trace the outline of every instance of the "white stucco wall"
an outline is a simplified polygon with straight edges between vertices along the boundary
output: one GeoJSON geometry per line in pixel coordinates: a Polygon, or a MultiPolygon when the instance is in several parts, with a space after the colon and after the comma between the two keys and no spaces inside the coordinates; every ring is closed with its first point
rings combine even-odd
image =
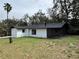
{"type": "Polygon", "coordinates": [[[22,30],[23,29],[19,29],[13,28],[12,27],[11,32],[12,37],[21,37],[25,36],[26,32],[23,33],[22,30]]]}
{"type": "Polygon", "coordinates": [[[46,38],[47,38],[47,30],[45,29],[36,29],[36,35],[32,35],[32,29],[30,29],[29,32],[29,36],[34,37],[46,38]]]}
{"type": "Polygon", "coordinates": [[[23,34],[21,29],[17,29],[17,37],[22,37],[23,35],[23,34]]]}
{"type": "Polygon", "coordinates": [[[32,29],[25,29],[25,32],[23,34],[22,29],[17,29],[13,28],[12,31],[12,36],[17,37],[29,36],[34,37],[47,38],[47,30],[45,29],[36,29],[36,35],[32,35],[32,29]]]}
{"type": "Polygon", "coordinates": [[[17,29],[16,28],[12,28],[11,31],[11,35],[12,37],[16,37],[17,35],[17,29]]]}
{"type": "Polygon", "coordinates": [[[29,36],[29,29],[25,29],[25,33],[24,36],[29,36]]]}

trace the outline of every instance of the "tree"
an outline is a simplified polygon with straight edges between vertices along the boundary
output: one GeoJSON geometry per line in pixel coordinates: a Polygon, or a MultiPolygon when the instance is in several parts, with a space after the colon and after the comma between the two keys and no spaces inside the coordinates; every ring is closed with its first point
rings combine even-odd
{"type": "Polygon", "coordinates": [[[52,18],[61,19],[62,19],[62,21],[69,23],[71,23],[73,19],[76,23],[78,18],[79,20],[79,1],[77,0],[53,0],[53,2],[54,6],[50,9],[50,13],[49,14],[52,18]]]}
{"type": "Polygon", "coordinates": [[[29,15],[27,14],[25,14],[22,19],[23,23],[24,21],[25,26],[28,25],[29,21],[29,15]]]}
{"type": "Polygon", "coordinates": [[[54,23],[58,23],[63,22],[63,21],[62,17],[61,19],[58,13],[57,15],[57,9],[55,9],[49,8],[48,11],[48,13],[50,17],[51,22],[54,23]]]}
{"type": "Polygon", "coordinates": [[[0,36],[5,36],[6,34],[6,25],[4,25],[1,21],[0,24],[0,36]]]}
{"type": "MultiPolygon", "coordinates": [[[[8,15],[11,10],[12,10],[12,6],[8,3],[4,3],[4,9],[7,13],[7,22],[8,20],[8,15]]],[[[8,34],[9,36],[9,31],[11,36],[11,26],[8,30],[8,34]]],[[[11,44],[12,42],[12,38],[10,36],[9,41],[11,44]]],[[[9,26],[9,23],[6,25],[9,26]]]]}
{"type": "Polygon", "coordinates": [[[73,7],[72,12],[73,19],[78,19],[79,17],[79,2],[75,0],[71,3],[73,4],[72,9],[73,7]]]}
{"type": "Polygon", "coordinates": [[[30,21],[32,24],[37,23],[37,24],[41,23],[45,23],[46,22],[47,23],[48,22],[48,18],[46,17],[45,13],[42,12],[42,10],[40,10],[36,13],[31,17],[30,16],[30,21]]]}
{"type": "Polygon", "coordinates": [[[24,19],[20,19],[17,21],[17,25],[15,26],[27,26],[27,23],[24,19]]]}
{"type": "Polygon", "coordinates": [[[73,0],[72,5],[72,13],[71,11],[72,16],[71,25],[73,25],[75,27],[79,27],[79,1],[77,0],[73,0]]]}
{"type": "Polygon", "coordinates": [[[71,4],[71,0],[53,0],[54,5],[51,10],[52,14],[51,15],[55,18],[60,19],[64,19],[65,22],[68,22],[68,18],[71,11],[70,12],[71,4]]]}
{"type": "Polygon", "coordinates": [[[8,3],[4,3],[4,9],[7,13],[7,21],[8,19],[8,15],[11,10],[12,10],[12,6],[8,3]]]}
{"type": "MultiPolygon", "coordinates": [[[[27,26],[27,24],[25,23],[26,22],[21,19],[17,19],[13,18],[14,19],[7,19],[9,20],[6,19],[1,21],[0,24],[0,36],[7,36],[7,32],[8,30],[7,29],[13,26],[27,26]],[[9,24],[9,26],[6,25],[9,24]]],[[[10,32],[9,33],[10,35],[10,32]]]]}

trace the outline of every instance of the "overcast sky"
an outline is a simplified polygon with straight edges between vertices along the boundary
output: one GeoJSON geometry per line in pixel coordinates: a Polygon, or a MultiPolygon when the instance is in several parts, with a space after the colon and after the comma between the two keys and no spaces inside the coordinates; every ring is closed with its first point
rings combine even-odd
{"type": "Polygon", "coordinates": [[[35,13],[40,9],[45,13],[47,12],[47,8],[53,7],[51,6],[53,5],[52,2],[54,0],[0,0],[0,19],[5,19],[6,17],[6,12],[5,12],[3,7],[4,5],[4,3],[10,3],[12,7],[12,9],[9,15],[9,18],[12,18],[14,16],[16,18],[21,18],[25,15],[24,14],[28,13],[29,15],[33,15],[35,13]]]}

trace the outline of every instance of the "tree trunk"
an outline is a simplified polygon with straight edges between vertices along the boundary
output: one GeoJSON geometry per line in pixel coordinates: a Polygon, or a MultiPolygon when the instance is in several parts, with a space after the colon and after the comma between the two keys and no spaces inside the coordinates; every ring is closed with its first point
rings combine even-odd
{"type": "Polygon", "coordinates": [[[12,41],[11,32],[11,27],[9,27],[10,36],[9,34],[10,38],[9,36],[9,43],[10,43],[14,42],[12,41]]]}
{"type": "Polygon", "coordinates": [[[7,25],[8,27],[7,32],[7,36],[11,36],[9,38],[9,43],[12,43],[11,31],[11,27],[9,27],[8,19],[8,15],[9,13],[7,11],[7,25]]]}
{"type": "MultiPolygon", "coordinates": [[[[8,23],[8,11],[7,14],[7,26],[9,26],[8,23]]],[[[9,33],[8,29],[10,28],[7,28],[7,37],[8,35],[8,31],[9,33]]]]}

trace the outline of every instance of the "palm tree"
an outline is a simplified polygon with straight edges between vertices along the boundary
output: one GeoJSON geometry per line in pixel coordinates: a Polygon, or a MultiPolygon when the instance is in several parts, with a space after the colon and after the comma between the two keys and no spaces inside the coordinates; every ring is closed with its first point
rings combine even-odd
{"type": "MultiPolygon", "coordinates": [[[[9,25],[8,21],[8,17],[9,13],[12,9],[12,6],[8,3],[4,3],[4,9],[7,13],[7,26],[9,26],[9,25]]],[[[11,36],[11,28],[9,27],[8,30],[7,36],[8,34],[9,36],[9,31],[11,36]]],[[[12,42],[12,38],[10,36],[9,41],[11,44],[12,42]]]]}
{"type": "Polygon", "coordinates": [[[11,10],[12,10],[12,6],[8,3],[4,3],[4,9],[7,13],[7,21],[8,19],[8,15],[11,10]]]}

